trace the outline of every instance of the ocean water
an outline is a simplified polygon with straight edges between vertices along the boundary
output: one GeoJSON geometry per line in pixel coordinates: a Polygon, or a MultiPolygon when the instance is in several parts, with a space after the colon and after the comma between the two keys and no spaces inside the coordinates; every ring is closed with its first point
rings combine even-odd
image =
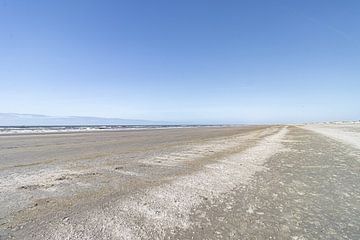
{"type": "Polygon", "coordinates": [[[106,131],[135,130],[156,129],[179,128],[205,127],[218,126],[221,125],[90,125],[84,125],[82,126],[79,125],[75,126],[4,126],[0,127],[0,135],[23,134],[28,134],[51,133],[57,133],[76,132],[99,131],[106,131]]]}

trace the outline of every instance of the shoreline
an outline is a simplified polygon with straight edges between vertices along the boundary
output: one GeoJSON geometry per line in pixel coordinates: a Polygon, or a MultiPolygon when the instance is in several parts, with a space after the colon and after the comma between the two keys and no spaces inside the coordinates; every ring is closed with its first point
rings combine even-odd
{"type": "Polygon", "coordinates": [[[153,130],[174,129],[197,128],[209,128],[216,127],[220,128],[225,127],[240,127],[251,126],[249,125],[187,125],[118,125],[106,125],[108,126],[100,125],[81,125],[77,126],[18,126],[0,126],[0,136],[27,135],[37,135],[56,134],[79,133],[105,132],[110,132],[133,131],[153,130]]]}

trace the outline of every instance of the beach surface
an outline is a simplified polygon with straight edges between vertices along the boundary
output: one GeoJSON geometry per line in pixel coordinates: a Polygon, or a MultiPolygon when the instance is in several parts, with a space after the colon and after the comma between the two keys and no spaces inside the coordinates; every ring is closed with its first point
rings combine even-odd
{"type": "Polygon", "coordinates": [[[118,131],[106,131],[48,134],[0,135],[0,239],[246,239],[360,239],[360,123],[344,124],[332,124],[217,127],[204,127],[118,131]]]}

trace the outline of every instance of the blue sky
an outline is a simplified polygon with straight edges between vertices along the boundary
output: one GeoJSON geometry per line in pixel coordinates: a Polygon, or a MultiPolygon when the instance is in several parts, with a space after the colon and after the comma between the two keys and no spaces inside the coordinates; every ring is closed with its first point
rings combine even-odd
{"type": "Polygon", "coordinates": [[[51,1],[0,0],[0,112],[32,113],[62,116],[74,115],[207,123],[262,123],[360,119],[360,1],[255,1],[204,1],[194,0],[154,1],[108,1],[74,0],[51,1]]]}

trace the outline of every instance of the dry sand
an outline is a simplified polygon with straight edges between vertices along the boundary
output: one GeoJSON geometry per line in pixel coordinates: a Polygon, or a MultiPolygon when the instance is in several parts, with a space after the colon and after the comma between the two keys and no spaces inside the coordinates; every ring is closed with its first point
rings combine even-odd
{"type": "Polygon", "coordinates": [[[344,143],[347,144],[351,145],[356,148],[360,149],[360,123],[351,123],[353,124],[346,123],[340,123],[336,124],[334,123],[331,123],[327,124],[319,124],[307,125],[303,128],[311,130],[344,143]]]}
{"type": "Polygon", "coordinates": [[[331,125],[310,125],[299,128],[294,126],[264,126],[148,130],[121,132],[104,132],[8,136],[0,136],[0,238],[31,239],[223,239],[267,239],[271,238],[290,239],[356,239],[359,235],[360,210],[359,143],[357,126],[350,125],[345,128],[331,125]]]}

